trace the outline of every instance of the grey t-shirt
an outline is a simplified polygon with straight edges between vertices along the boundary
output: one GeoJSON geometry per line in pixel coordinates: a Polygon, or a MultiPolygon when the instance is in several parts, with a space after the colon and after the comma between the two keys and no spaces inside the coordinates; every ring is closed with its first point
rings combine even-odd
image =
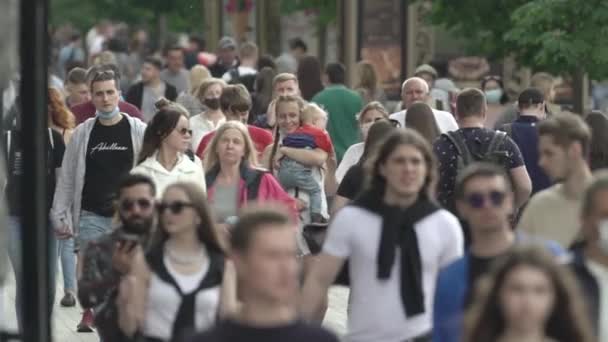
{"type": "Polygon", "coordinates": [[[229,217],[237,215],[238,211],[238,185],[224,185],[216,184],[213,199],[211,202],[211,208],[215,215],[216,221],[222,223],[229,217]]]}
{"type": "Polygon", "coordinates": [[[168,69],[161,70],[161,78],[163,81],[168,83],[176,88],[178,94],[189,90],[190,86],[189,77],[189,72],[185,69],[182,68],[179,72],[175,73],[168,69]]]}
{"type": "Polygon", "coordinates": [[[157,87],[144,86],[143,90],[142,103],[141,111],[144,117],[145,122],[149,122],[155,116],[156,110],[155,103],[165,94],[166,86],[165,82],[161,82],[157,87]]]}

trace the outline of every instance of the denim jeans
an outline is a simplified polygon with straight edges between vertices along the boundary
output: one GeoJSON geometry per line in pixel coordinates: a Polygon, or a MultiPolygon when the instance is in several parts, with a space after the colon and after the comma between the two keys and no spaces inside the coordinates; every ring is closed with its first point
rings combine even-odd
{"type": "Polygon", "coordinates": [[[321,199],[322,193],[320,184],[314,179],[311,167],[307,167],[292,159],[288,158],[282,158],[278,174],[278,180],[285,189],[298,188],[308,193],[310,198],[310,210],[311,214],[321,214],[322,198],[321,199]]]}
{"type": "Polygon", "coordinates": [[[110,232],[112,228],[112,217],[105,217],[89,211],[82,210],[80,218],[79,227],[78,239],[77,243],[81,251],[85,248],[87,243],[93,241],[110,232]]]}
{"type": "MultiPolygon", "coordinates": [[[[22,261],[22,227],[20,218],[16,216],[9,216],[8,221],[8,234],[9,248],[8,246],[9,257],[13,268],[16,284],[16,293],[15,308],[17,316],[17,321],[20,332],[22,325],[22,314],[23,294],[21,290],[23,289],[23,272],[29,270],[23,270],[22,261]]],[[[56,240],[51,229],[49,243],[49,256],[48,258],[50,271],[49,284],[50,289],[49,300],[49,316],[52,312],[55,296],[55,277],[57,260],[56,251],[56,240]]]]}
{"type": "Polygon", "coordinates": [[[74,238],[63,240],[57,240],[57,254],[60,260],[63,277],[64,291],[70,291],[75,293],[76,287],[76,259],[74,247],[74,238]]]}

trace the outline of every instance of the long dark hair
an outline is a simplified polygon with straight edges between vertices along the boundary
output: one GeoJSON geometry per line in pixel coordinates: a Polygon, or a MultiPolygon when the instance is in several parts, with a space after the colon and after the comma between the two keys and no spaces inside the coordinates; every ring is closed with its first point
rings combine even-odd
{"type": "Polygon", "coordinates": [[[273,90],[273,81],[277,71],[269,67],[265,67],[258,72],[255,81],[255,93],[252,100],[253,103],[249,118],[250,123],[254,122],[257,117],[267,111],[269,105],[272,100],[273,90]]]}
{"type": "MultiPolygon", "coordinates": [[[[192,204],[194,209],[200,217],[201,221],[197,228],[197,235],[200,242],[210,251],[216,252],[221,254],[225,254],[225,250],[218,237],[215,225],[215,221],[212,217],[211,212],[207,203],[206,196],[202,189],[196,184],[188,182],[178,182],[172,184],[166,188],[165,193],[171,189],[178,189],[184,192],[192,204]]],[[[160,217],[158,227],[154,234],[153,243],[158,247],[164,244],[169,237],[160,217]]]]}
{"type": "Polygon", "coordinates": [[[182,111],[175,107],[168,105],[159,110],[157,113],[149,123],[145,130],[142,148],[138,159],[137,164],[141,163],[158,151],[164,139],[171,134],[177,125],[179,120],[182,116],[188,119],[188,116],[182,111]]]}
{"type": "Polygon", "coordinates": [[[427,170],[427,174],[422,188],[419,193],[426,196],[427,199],[434,200],[435,196],[435,189],[437,178],[437,162],[429,142],[417,132],[415,130],[407,129],[396,129],[390,132],[384,140],[377,144],[377,147],[366,161],[364,165],[365,173],[365,189],[383,192],[386,187],[386,181],[380,172],[380,167],[385,164],[391,154],[400,146],[411,146],[418,150],[423,156],[427,170]]]}
{"type": "Polygon", "coordinates": [[[548,337],[557,341],[566,341],[589,342],[594,341],[589,324],[590,320],[583,304],[583,299],[575,281],[572,276],[563,265],[559,265],[547,252],[537,247],[524,247],[515,250],[501,263],[495,267],[488,277],[480,280],[475,299],[465,316],[465,342],[478,342],[495,341],[504,333],[506,326],[501,307],[500,296],[507,277],[515,269],[520,266],[529,266],[544,273],[550,280],[554,289],[554,305],[545,326],[544,332],[548,337]]]}
{"type": "Polygon", "coordinates": [[[363,165],[378,145],[378,143],[382,141],[395,128],[393,124],[388,120],[384,119],[385,120],[379,120],[373,123],[369,129],[367,137],[364,143],[364,149],[358,164],[363,165]]]}
{"type": "Polygon", "coordinates": [[[309,101],[319,92],[324,89],[321,79],[321,65],[318,59],[314,56],[305,56],[299,61],[297,75],[300,90],[303,99],[309,101]]]}
{"type": "Polygon", "coordinates": [[[591,170],[595,170],[608,167],[608,118],[601,112],[594,111],[588,114],[585,118],[585,120],[591,130],[591,140],[589,154],[589,163],[591,170]]]}
{"type": "Polygon", "coordinates": [[[415,103],[407,109],[407,114],[405,120],[405,126],[415,130],[423,136],[431,145],[440,134],[440,132],[431,107],[424,103],[420,102],[419,103],[415,103]]]}

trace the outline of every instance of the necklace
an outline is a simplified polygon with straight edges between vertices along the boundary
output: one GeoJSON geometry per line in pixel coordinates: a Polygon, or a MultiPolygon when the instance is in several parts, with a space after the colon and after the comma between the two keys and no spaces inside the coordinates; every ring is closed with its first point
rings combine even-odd
{"type": "Polygon", "coordinates": [[[167,246],[165,246],[164,250],[171,261],[175,262],[176,264],[183,265],[191,265],[202,260],[204,257],[204,252],[205,251],[201,250],[197,253],[193,255],[179,255],[173,250],[167,246]]]}

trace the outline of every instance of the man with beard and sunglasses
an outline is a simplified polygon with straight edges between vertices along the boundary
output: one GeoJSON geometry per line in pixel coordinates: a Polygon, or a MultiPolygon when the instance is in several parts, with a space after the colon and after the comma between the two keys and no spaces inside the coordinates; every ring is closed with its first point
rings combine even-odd
{"type": "MultiPolygon", "coordinates": [[[[469,224],[472,242],[464,256],[446,267],[440,272],[435,293],[433,316],[433,341],[459,341],[462,335],[463,315],[471,301],[476,282],[491,269],[492,265],[509,253],[516,244],[533,244],[541,242],[515,232],[511,229],[510,216],[514,209],[514,194],[505,171],[498,166],[490,163],[474,163],[464,170],[457,179],[455,191],[456,207],[460,215],[469,224]]],[[[542,244],[554,255],[563,255],[564,252],[556,242],[546,242],[542,244]]]]}
{"type": "Polygon", "coordinates": [[[114,333],[118,333],[114,300],[117,288],[123,275],[129,273],[134,257],[139,249],[146,250],[155,220],[155,198],[156,190],[153,181],[147,176],[136,174],[131,174],[122,179],[118,187],[117,212],[119,224],[116,229],[96,240],[90,242],[84,250],[82,262],[83,268],[81,277],[78,282],[78,297],[83,308],[95,308],[95,322],[103,341],[114,341],[114,333]]]}

